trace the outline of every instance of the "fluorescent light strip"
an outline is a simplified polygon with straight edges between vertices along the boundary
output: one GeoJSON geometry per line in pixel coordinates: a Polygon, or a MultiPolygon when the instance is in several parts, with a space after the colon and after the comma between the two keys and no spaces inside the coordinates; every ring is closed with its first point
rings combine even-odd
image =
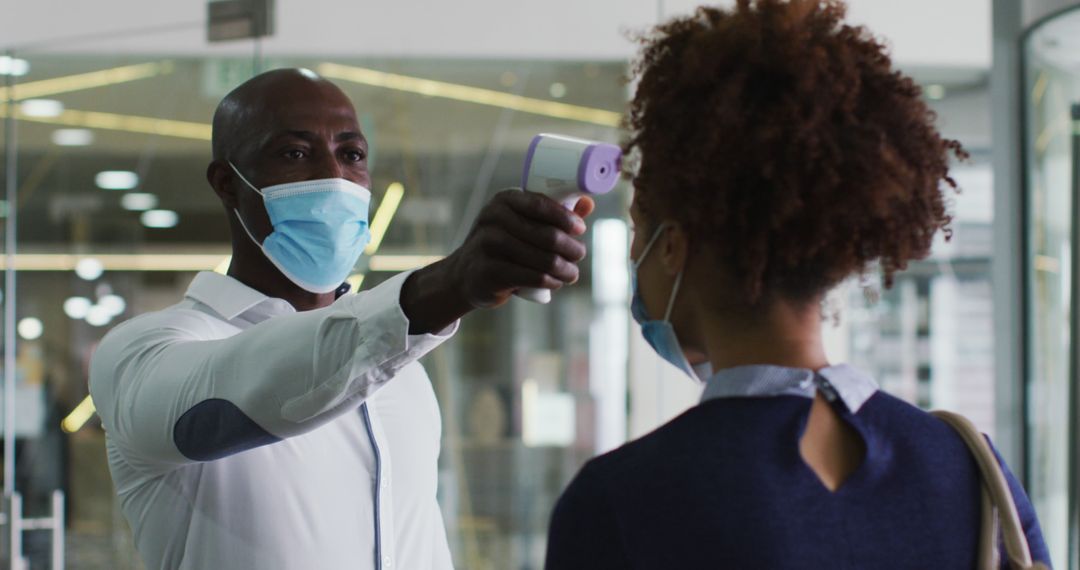
{"type": "Polygon", "coordinates": [[[92,417],[97,410],[89,394],[76,407],[69,415],[62,420],[61,425],[63,431],[70,433],[74,433],[83,427],[92,417]]]}
{"type": "Polygon", "coordinates": [[[1050,120],[1039,134],[1035,142],[1036,149],[1039,154],[1043,154],[1057,135],[1064,132],[1067,133],[1069,129],[1071,121],[1070,112],[1067,110],[1055,118],[1050,120]]]}
{"type": "MultiPolygon", "coordinates": [[[[504,92],[390,73],[363,68],[326,63],[318,66],[319,73],[326,77],[367,85],[466,102],[511,109],[527,113],[618,128],[622,115],[612,111],[526,97],[504,92]]],[[[210,142],[212,131],[210,124],[112,113],[73,110],[69,109],[55,117],[31,117],[18,114],[20,120],[71,127],[112,130],[148,134],[210,142]]],[[[19,98],[32,98],[115,84],[173,72],[174,66],[170,60],[159,63],[142,64],[28,83],[16,86],[16,93],[19,98]]],[[[6,88],[0,88],[0,101],[6,100],[7,94],[6,88]]],[[[0,103],[0,118],[6,117],[6,107],[0,103]]]]}
{"type": "MultiPolygon", "coordinates": [[[[171,73],[174,69],[173,61],[166,61],[125,66],[19,84],[13,87],[16,100],[30,99],[129,82],[171,73]]],[[[0,99],[7,100],[9,95],[7,87],[0,87],[0,99]]]]}
{"type": "Polygon", "coordinates": [[[383,198],[370,226],[371,234],[371,240],[364,250],[365,255],[373,255],[378,249],[403,198],[404,188],[401,183],[395,182],[388,186],[383,198]]]}
{"type": "Polygon", "coordinates": [[[323,62],[315,69],[321,76],[361,84],[429,96],[510,109],[521,112],[618,128],[622,114],[611,111],[527,97],[505,92],[396,74],[370,69],[323,62]]]}
{"type": "Polygon", "coordinates": [[[363,282],[365,278],[365,274],[361,273],[357,273],[349,276],[346,281],[351,287],[351,291],[355,292],[359,291],[363,282]]]}
{"type": "MultiPolygon", "coordinates": [[[[176,137],[204,141],[211,141],[211,128],[209,124],[102,112],[67,110],[54,117],[29,116],[17,111],[15,116],[21,120],[64,126],[111,130],[176,137]]],[[[29,99],[118,84],[172,73],[175,67],[172,61],[132,65],[26,83],[14,86],[14,93],[17,99],[29,99]]],[[[6,101],[9,94],[6,87],[0,87],[0,101],[6,101]]],[[[6,105],[0,105],[0,117],[7,117],[6,105]]]]}
{"type": "MultiPolygon", "coordinates": [[[[221,265],[226,254],[218,253],[147,253],[125,254],[92,253],[78,254],[23,253],[15,255],[15,267],[17,271],[73,271],[80,260],[90,258],[99,260],[106,271],[209,271],[221,265]]],[[[372,271],[404,271],[418,268],[442,259],[442,256],[422,255],[375,255],[370,258],[369,266],[372,271]]],[[[6,269],[6,259],[0,256],[0,270],[6,269]]]]}
{"type": "Polygon", "coordinates": [[[228,255],[217,264],[213,269],[214,272],[219,274],[226,275],[230,267],[232,259],[232,255],[228,255]]]}
{"type": "MultiPolygon", "coordinates": [[[[56,117],[31,117],[19,114],[19,120],[48,124],[76,127],[111,130],[175,137],[210,142],[212,130],[210,124],[111,113],[73,110],[68,109],[56,117]]],[[[6,109],[0,105],[0,117],[6,117],[6,109]]]]}
{"type": "Polygon", "coordinates": [[[1032,101],[1038,106],[1046,92],[1049,82],[1048,74],[1044,71],[1040,72],[1032,90],[1032,101]]]}
{"type": "MultiPolygon", "coordinates": [[[[20,271],[73,271],[79,261],[86,258],[93,258],[99,260],[106,271],[195,271],[214,268],[221,260],[222,254],[109,254],[88,253],[79,255],[71,254],[42,254],[24,253],[15,255],[15,270],[20,271]]],[[[6,259],[0,257],[0,269],[6,269],[6,259]]]]}
{"type": "Polygon", "coordinates": [[[440,260],[445,256],[438,255],[395,255],[379,254],[371,257],[369,261],[369,270],[374,271],[396,272],[412,270],[420,268],[440,260]]]}

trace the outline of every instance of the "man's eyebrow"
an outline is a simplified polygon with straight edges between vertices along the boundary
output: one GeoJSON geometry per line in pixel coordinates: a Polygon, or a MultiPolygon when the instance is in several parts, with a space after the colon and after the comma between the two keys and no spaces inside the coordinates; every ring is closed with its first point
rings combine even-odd
{"type": "Polygon", "coordinates": [[[274,133],[270,138],[270,140],[274,140],[284,138],[298,138],[307,141],[313,141],[318,137],[313,131],[299,130],[284,130],[274,133]]]}
{"type": "Polygon", "coordinates": [[[357,131],[345,131],[340,133],[335,136],[335,140],[338,142],[358,141],[366,143],[367,141],[363,134],[357,131]]]}
{"type": "MultiPolygon", "coordinates": [[[[298,138],[307,141],[313,141],[318,139],[319,135],[311,131],[303,130],[286,130],[274,134],[270,139],[291,138],[298,138]]],[[[363,134],[358,131],[344,131],[334,136],[336,142],[360,141],[366,143],[367,141],[363,134]]]]}

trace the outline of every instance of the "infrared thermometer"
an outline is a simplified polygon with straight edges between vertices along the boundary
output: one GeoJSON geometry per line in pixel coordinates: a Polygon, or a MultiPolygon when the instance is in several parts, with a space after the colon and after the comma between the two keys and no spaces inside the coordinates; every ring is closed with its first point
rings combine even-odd
{"type": "MultiPolygon", "coordinates": [[[[534,137],[528,149],[523,171],[522,188],[528,191],[544,194],[559,202],[571,211],[582,196],[598,196],[610,192],[619,180],[621,151],[617,145],[554,134],[540,134],[534,137]]],[[[515,293],[520,297],[534,302],[546,304],[551,301],[551,291],[547,289],[522,288],[515,293]]]]}

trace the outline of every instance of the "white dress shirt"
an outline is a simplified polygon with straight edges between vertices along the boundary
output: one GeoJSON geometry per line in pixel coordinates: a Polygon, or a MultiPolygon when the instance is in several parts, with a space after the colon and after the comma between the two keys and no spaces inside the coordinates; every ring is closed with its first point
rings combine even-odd
{"type": "Polygon", "coordinates": [[[443,521],[436,497],[442,419],[426,372],[416,360],[452,335],[457,324],[436,335],[411,335],[399,302],[404,273],[367,292],[344,295],[328,308],[297,313],[285,300],[270,298],[227,276],[206,272],[198,274],[180,304],[124,322],[105,337],[91,360],[90,390],[104,424],[109,464],[123,512],[133,528],[136,546],[149,569],[266,570],[448,569],[452,567],[443,521]]]}

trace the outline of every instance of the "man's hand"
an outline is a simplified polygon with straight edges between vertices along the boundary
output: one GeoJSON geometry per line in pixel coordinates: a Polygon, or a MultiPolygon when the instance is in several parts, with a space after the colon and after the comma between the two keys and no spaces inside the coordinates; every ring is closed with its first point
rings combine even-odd
{"type": "Polygon", "coordinates": [[[516,190],[504,190],[495,196],[481,212],[462,246],[443,260],[417,271],[406,282],[402,290],[401,305],[410,322],[410,333],[416,334],[441,330],[474,308],[501,306],[519,287],[558,289],[579,279],[578,263],[586,256],[586,246],[577,240],[586,230],[584,219],[593,211],[594,203],[588,197],[580,199],[572,212],[544,195],[516,190]]]}
{"type": "Polygon", "coordinates": [[[506,189],[497,195],[482,211],[464,244],[451,256],[455,263],[455,278],[467,302],[474,308],[497,306],[505,302],[520,287],[531,287],[555,290],[579,280],[578,264],[586,255],[586,247],[575,238],[585,233],[586,228],[583,217],[592,212],[592,200],[579,202],[575,212],[571,212],[555,201],[540,194],[506,189]]]}

